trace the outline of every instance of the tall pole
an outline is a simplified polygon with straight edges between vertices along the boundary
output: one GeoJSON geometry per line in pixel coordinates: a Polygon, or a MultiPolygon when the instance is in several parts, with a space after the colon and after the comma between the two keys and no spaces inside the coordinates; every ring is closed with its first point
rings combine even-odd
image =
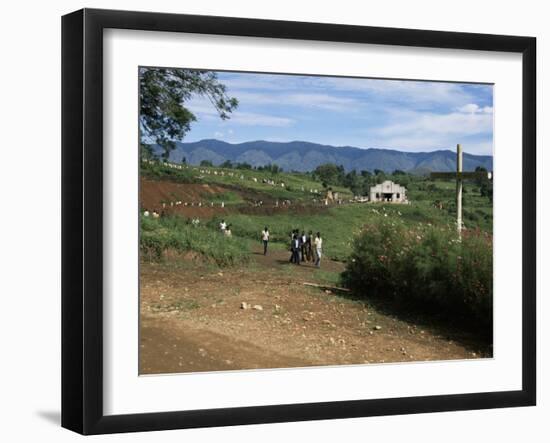
{"type": "Polygon", "coordinates": [[[461,175],[463,167],[462,157],[462,148],[460,144],[457,144],[457,193],[456,191],[457,199],[457,227],[459,238],[461,238],[462,224],[462,177],[461,175]]]}

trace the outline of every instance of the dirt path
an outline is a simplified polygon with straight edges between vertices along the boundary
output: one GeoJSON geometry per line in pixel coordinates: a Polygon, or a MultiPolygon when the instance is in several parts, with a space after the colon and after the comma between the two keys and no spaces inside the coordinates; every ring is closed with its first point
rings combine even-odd
{"type": "Polygon", "coordinates": [[[321,271],[309,263],[299,266],[289,264],[289,251],[270,248],[268,256],[263,256],[260,243],[252,251],[253,262],[247,267],[222,270],[190,260],[177,260],[164,263],[142,263],[141,274],[140,372],[144,374],[309,366],[476,358],[482,356],[477,348],[464,345],[465,341],[410,324],[380,312],[364,303],[345,298],[331,292],[305,286],[303,282],[324,282],[343,270],[343,264],[329,260],[323,260],[321,271]]]}

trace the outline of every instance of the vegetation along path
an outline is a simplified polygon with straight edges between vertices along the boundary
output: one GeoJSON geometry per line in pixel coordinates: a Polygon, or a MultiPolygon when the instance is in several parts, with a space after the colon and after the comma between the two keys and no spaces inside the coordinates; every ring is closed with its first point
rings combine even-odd
{"type": "Polygon", "coordinates": [[[289,263],[289,253],[279,246],[271,248],[267,256],[262,255],[260,244],[255,244],[250,252],[252,259],[246,266],[219,268],[192,255],[172,257],[160,262],[144,261],[141,266],[140,374],[291,367],[478,358],[484,354],[469,337],[454,331],[442,331],[417,322],[411,323],[398,319],[382,309],[354,299],[336,289],[339,273],[345,268],[342,263],[326,259],[319,270],[309,263],[298,266],[289,263]],[[307,286],[302,283],[313,283],[318,286],[307,286]]]}

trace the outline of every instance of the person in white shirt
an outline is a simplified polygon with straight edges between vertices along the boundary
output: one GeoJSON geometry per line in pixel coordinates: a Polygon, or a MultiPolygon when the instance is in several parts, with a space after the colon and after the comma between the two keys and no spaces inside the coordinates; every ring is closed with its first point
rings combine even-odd
{"type": "Polygon", "coordinates": [[[264,256],[267,255],[267,250],[269,239],[270,234],[267,225],[261,233],[261,237],[263,242],[264,250],[264,256]]]}
{"type": "Polygon", "coordinates": [[[315,266],[319,268],[320,266],[321,259],[322,255],[322,245],[323,241],[321,237],[320,232],[317,232],[315,240],[314,239],[315,257],[316,257],[315,266]]]}
{"type": "Polygon", "coordinates": [[[145,217],[149,217],[150,215],[149,211],[146,209],[145,209],[143,214],[145,217]]]}
{"type": "Polygon", "coordinates": [[[226,228],[224,232],[224,235],[227,237],[231,237],[232,235],[231,229],[231,225],[229,224],[226,228]]]}
{"type": "Polygon", "coordinates": [[[226,225],[225,220],[222,220],[219,225],[220,231],[223,233],[225,233],[225,231],[227,228],[227,223],[226,225]]]}

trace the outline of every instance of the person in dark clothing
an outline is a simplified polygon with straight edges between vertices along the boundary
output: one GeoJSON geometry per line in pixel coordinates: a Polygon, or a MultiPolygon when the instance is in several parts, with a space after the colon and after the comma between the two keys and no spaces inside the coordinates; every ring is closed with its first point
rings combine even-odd
{"type": "Polygon", "coordinates": [[[306,238],[306,258],[308,262],[309,262],[313,261],[312,244],[312,242],[313,232],[310,230],[306,238]]]}
{"type": "Polygon", "coordinates": [[[298,235],[298,231],[299,230],[295,229],[291,232],[290,237],[291,240],[290,245],[290,250],[291,254],[289,260],[290,263],[295,263],[294,258],[293,245],[294,237],[298,235]]]}
{"type": "Polygon", "coordinates": [[[295,232],[295,230],[293,230],[290,234],[290,249],[289,249],[291,253],[289,260],[290,263],[294,263],[293,243],[295,232]]]}
{"type": "Polygon", "coordinates": [[[293,235],[292,243],[291,248],[292,246],[292,262],[297,265],[300,265],[300,243],[299,236],[296,234],[293,235]]]}
{"type": "Polygon", "coordinates": [[[306,261],[306,243],[307,239],[306,236],[305,231],[302,231],[301,236],[300,234],[299,240],[301,256],[301,261],[304,262],[306,261]]]}

